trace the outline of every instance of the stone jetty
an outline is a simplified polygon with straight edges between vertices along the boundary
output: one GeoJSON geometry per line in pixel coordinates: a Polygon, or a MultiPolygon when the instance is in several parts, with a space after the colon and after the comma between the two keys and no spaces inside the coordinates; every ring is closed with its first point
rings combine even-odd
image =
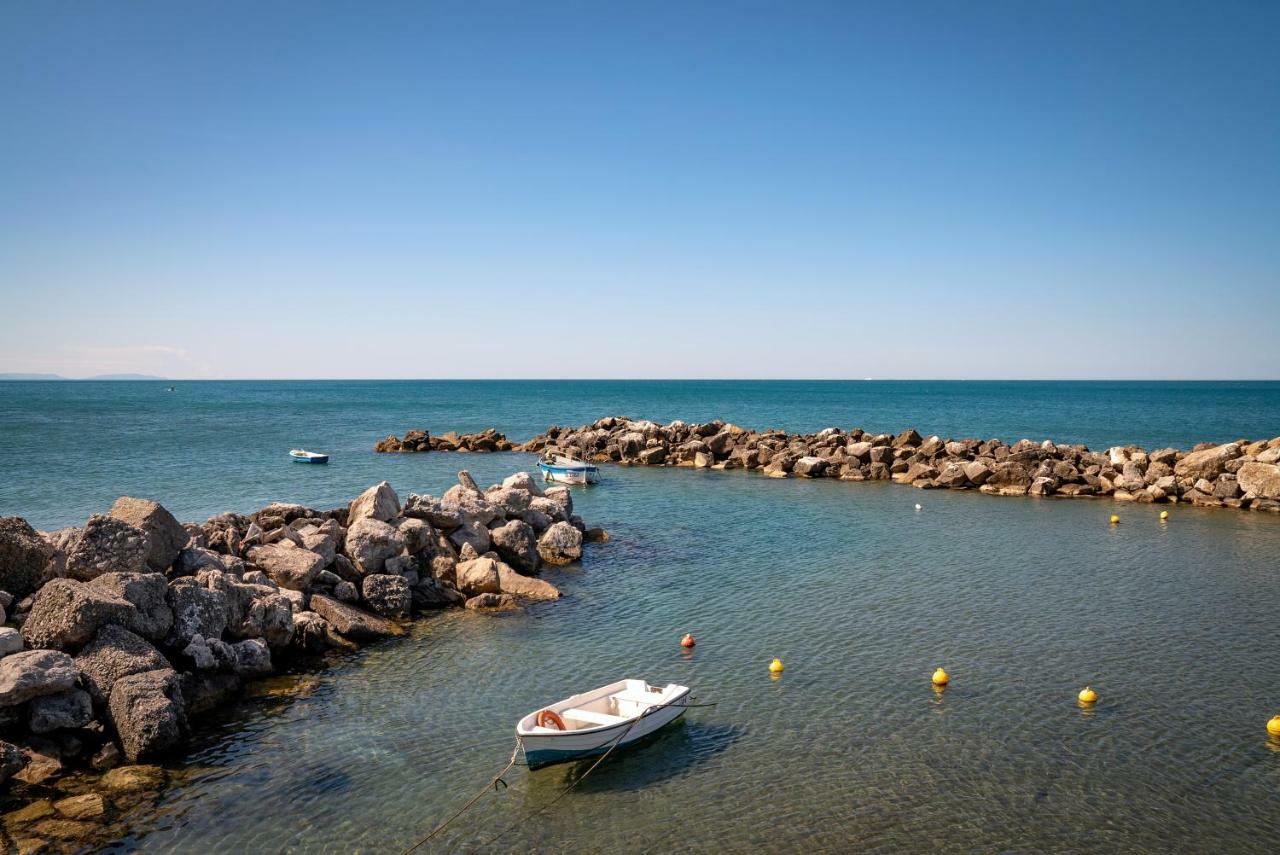
{"type": "Polygon", "coordinates": [[[586,528],[564,486],[545,489],[523,471],[484,490],[464,471],[442,496],[410,494],[403,502],[386,481],[374,486],[343,507],[321,511],[295,504],[273,503],[250,515],[223,513],[201,524],[181,523],[155,501],[126,497],[79,527],[40,533],[19,517],[0,518],[0,624],[0,704],[0,780],[8,811],[2,818],[6,852],[78,846],[101,835],[116,813],[164,784],[166,772],[150,762],[180,750],[195,716],[231,701],[250,683],[288,669],[304,671],[315,655],[404,634],[403,622],[418,614],[455,605],[486,613],[561,596],[557,588],[536,576],[543,567],[579,561],[585,540],[607,540],[603,530],[586,528]]]}
{"type": "Polygon", "coordinates": [[[375,451],[382,453],[418,453],[434,451],[492,452],[513,450],[514,446],[505,436],[494,429],[490,428],[480,432],[460,435],[452,431],[439,436],[431,436],[427,430],[410,430],[402,437],[388,436],[375,445],[375,451]]]}
{"type": "Polygon", "coordinates": [[[996,439],[953,439],[922,435],[911,428],[894,435],[833,427],[809,434],[751,430],[718,420],[700,424],[676,421],[666,424],[610,416],[577,428],[555,427],[516,448],[526,452],[570,451],[589,461],[633,465],[752,470],[774,477],[834,478],[846,481],[891,481],[923,489],[970,489],[1001,496],[1107,497],[1118,502],[1185,502],[1196,506],[1242,508],[1280,513],[1280,437],[1264,440],[1240,440],[1223,444],[1202,443],[1187,451],[1171,448],[1147,450],[1131,445],[1094,452],[1085,446],[1021,440],[1010,445],[996,439]]]}

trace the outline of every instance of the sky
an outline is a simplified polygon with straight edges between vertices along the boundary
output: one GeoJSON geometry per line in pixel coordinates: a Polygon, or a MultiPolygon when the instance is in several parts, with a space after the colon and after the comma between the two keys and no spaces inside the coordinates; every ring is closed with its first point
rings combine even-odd
{"type": "Polygon", "coordinates": [[[1273,2],[678,2],[77,2],[6,0],[0,13],[0,372],[144,373],[176,378],[471,378],[475,377],[766,378],[1280,378],[1280,4],[1273,2]]]}

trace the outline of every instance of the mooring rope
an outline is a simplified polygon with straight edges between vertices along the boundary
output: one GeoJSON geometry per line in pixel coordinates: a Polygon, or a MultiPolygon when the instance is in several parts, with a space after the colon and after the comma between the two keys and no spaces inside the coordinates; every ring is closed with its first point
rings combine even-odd
{"type": "MultiPolygon", "coordinates": [[[[486,846],[498,840],[519,825],[552,807],[579,784],[603,762],[641,720],[656,710],[676,706],[687,708],[709,707],[717,705],[716,701],[711,703],[685,704],[671,703],[652,706],[634,719],[629,724],[610,745],[608,749],[578,778],[571,783],[548,803],[534,810],[481,845],[486,846]]],[[[517,743],[512,755],[506,766],[465,804],[412,846],[404,851],[401,855],[410,855],[439,834],[449,825],[479,801],[491,788],[496,792],[499,784],[506,787],[503,777],[516,763],[522,746],[522,739],[517,735],[517,743]]]]}

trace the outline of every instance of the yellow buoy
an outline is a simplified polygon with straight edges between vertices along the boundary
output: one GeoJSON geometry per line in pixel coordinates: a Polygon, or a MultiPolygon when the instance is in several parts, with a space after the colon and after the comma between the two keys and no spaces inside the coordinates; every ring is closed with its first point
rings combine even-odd
{"type": "Polygon", "coordinates": [[[774,674],[779,674],[784,670],[784,666],[779,658],[774,658],[769,666],[769,671],[774,674]]]}
{"type": "Polygon", "coordinates": [[[1161,511],[1159,519],[1163,520],[1167,520],[1169,517],[1169,513],[1166,509],[1165,511],[1161,511]]]}
{"type": "Polygon", "coordinates": [[[1270,735],[1275,737],[1280,738],[1280,715],[1275,715],[1267,722],[1267,730],[1270,735]]]}
{"type": "Polygon", "coordinates": [[[1097,694],[1091,687],[1087,686],[1079,692],[1078,697],[1079,702],[1083,704],[1092,704],[1096,702],[1098,698],[1097,694]]]}
{"type": "Polygon", "coordinates": [[[946,686],[949,682],[949,676],[945,670],[941,667],[938,667],[932,675],[932,683],[936,686],[946,686]]]}
{"type": "Polygon", "coordinates": [[[1110,516],[1110,523],[1113,525],[1120,523],[1120,517],[1114,514],[1110,516]]]}

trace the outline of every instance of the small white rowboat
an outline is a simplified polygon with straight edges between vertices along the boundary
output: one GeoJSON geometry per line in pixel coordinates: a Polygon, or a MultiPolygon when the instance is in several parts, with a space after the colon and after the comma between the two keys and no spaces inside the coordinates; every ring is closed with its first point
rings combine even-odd
{"type": "Polygon", "coordinates": [[[523,717],[517,724],[516,732],[530,768],[603,754],[616,746],[622,748],[656,731],[680,717],[687,708],[689,688],[674,684],[656,688],[639,679],[625,679],[586,693],[575,695],[523,717]]]}
{"type": "Polygon", "coordinates": [[[290,456],[295,462],[317,464],[326,464],[330,457],[326,454],[322,454],[299,449],[290,450],[290,456]]]}
{"type": "Polygon", "coordinates": [[[597,483],[599,476],[599,467],[583,461],[561,455],[545,458],[538,464],[545,480],[569,484],[582,484],[597,483]]]}

